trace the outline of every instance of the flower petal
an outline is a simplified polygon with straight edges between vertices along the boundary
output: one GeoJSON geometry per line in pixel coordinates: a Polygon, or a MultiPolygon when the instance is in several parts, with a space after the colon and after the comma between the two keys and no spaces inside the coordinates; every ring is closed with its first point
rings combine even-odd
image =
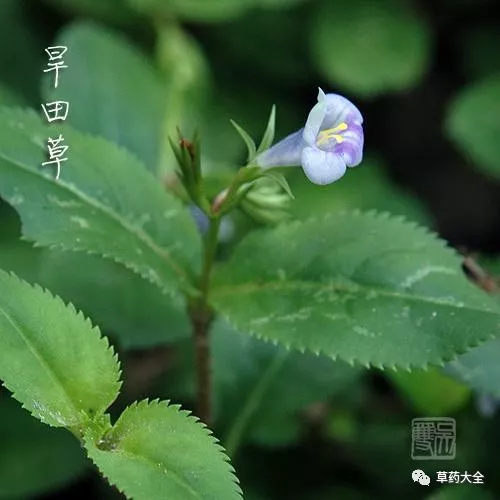
{"type": "MultiPolygon", "coordinates": [[[[323,122],[327,112],[327,107],[325,97],[320,100],[312,109],[309,114],[304,128],[303,137],[305,142],[310,146],[315,145],[317,138],[319,132],[322,127],[323,122]]],[[[322,96],[319,94],[318,99],[322,96]]]]}
{"type": "Polygon", "coordinates": [[[332,128],[343,122],[349,123],[350,122],[354,122],[359,124],[363,124],[363,118],[357,107],[349,100],[337,94],[326,94],[322,102],[326,108],[326,113],[322,125],[322,129],[332,128]]]}
{"type": "Polygon", "coordinates": [[[345,174],[346,170],[346,164],[342,155],[334,153],[323,151],[317,148],[309,147],[305,147],[302,153],[302,166],[306,175],[311,182],[321,185],[329,184],[337,180],[345,174]]]}
{"type": "Polygon", "coordinates": [[[333,152],[342,156],[347,166],[352,167],[359,165],[362,162],[363,154],[364,136],[362,127],[361,125],[352,123],[348,129],[343,135],[344,141],[334,146],[333,152]]]}
{"type": "Polygon", "coordinates": [[[285,166],[297,166],[301,164],[301,154],[303,149],[306,145],[303,139],[303,129],[300,130],[288,136],[260,154],[254,159],[257,165],[263,168],[267,168],[285,166]]]}

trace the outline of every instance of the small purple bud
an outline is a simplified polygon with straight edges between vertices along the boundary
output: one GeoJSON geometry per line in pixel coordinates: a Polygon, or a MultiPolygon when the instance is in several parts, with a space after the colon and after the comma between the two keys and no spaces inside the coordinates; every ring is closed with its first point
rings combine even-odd
{"type": "MultiPolygon", "coordinates": [[[[205,213],[197,206],[193,204],[189,204],[189,209],[199,231],[202,235],[206,234],[209,228],[209,219],[205,213]]],[[[234,225],[231,219],[227,217],[222,217],[221,223],[219,231],[219,236],[218,240],[223,243],[229,241],[233,237],[234,231],[234,225]]]]}
{"type": "Polygon", "coordinates": [[[192,204],[188,206],[198,229],[202,234],[206,234],[209,228],[209,220],[207,216],[198,206],[192,204]]]}

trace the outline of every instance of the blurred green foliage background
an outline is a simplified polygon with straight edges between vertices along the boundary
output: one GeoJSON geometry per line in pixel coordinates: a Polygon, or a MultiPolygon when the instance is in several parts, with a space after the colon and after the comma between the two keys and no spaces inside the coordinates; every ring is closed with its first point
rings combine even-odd
{"type": "MultiPolygon", "coordinates": [[[[494,0],[10,0],[0,0],[0,104],[39,108],[41,104],[57,98],[71,102],[68,123],[80,130],[113,140],[139,157],[159,181],[171,185],[174,163],[168,140],[178,126],[189,136],[197,125],[201,130],[204,166],[214,196],[225,184],[229,174],[244,163],[245,149],[229,120],[234,119],[256,137],[261,134],[272,104],[277,104],[277,139],[302,127],[320,86],[327,92],[342,93],[356,104],[365,116],[365,161],[335,184],[320,188],[307,183],[299,168],[286,173],[296,197],[290,212],[297,218],[354,208],[388,211],[424,224],[463,251],[489,254],[484,265],[494,273],[499,269],[500,233],[500,5],[494,0]],[[43,71],[46,61],[45,47],[56,44],[69,46],[58,89],[52,89],[43,71]]],[[[429,490],[411,482],[411,470],[421,468],[434,479],[436,470],[482,471],[489,494],[480,486],[470,487],[467,498],[500,498],[498,418],[495,397],[500,397],[499,346],[474,351],[447,369],[409,374],[364,370],[310,355],[284,353],[278,348],[234,333],[227,325],[216,323],[213,336],[215,389],[217,417],[215,431],[230,450],[247,499],[306,499],[428,498],[429,490]],[[411,420],[414,416],[456,416],[458,429],[457,458],[449,463],[410,461],[411,420]]],[[[96,257],[36,248],[20,239],[20,221],[10,205],[0,204],[0,267],[46,287],[81,308],[111,338],[125,361],[125,392],[116,409],[139,397],[163,397],[193,407],[192,357],[187,320],[175,304],[165,304],[150,285],[118,265],[96,257]]],[[[0,393],[0,499],[121,498],[101,480],[69,434],[45,427],[29,417],[4,391],[0,393]]],[[[226,251],[257,222],[241,214],[233,218],[226,251]]],[[[434,498],[458,498],[463,486],[454,485],[434,498]]]]}

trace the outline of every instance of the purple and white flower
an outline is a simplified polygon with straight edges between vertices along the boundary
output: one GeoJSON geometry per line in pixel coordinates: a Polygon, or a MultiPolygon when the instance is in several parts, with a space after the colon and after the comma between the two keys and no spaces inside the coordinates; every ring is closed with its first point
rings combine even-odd
{"type": "Polygon", "coordinates": [[[255,161],[257,165],[265,169],[277,167],[302,165],[303,170],[311,182],[322,185],[328,184],[337,180],[345,174],[347,167],[354,167],[361,163],[363,155],[364,134],[362,126],[363,118],[356,106],[347,99],[337,94],[325,94],[320,88],[318,96],[318,102],[311,110],[304,128],[288,136],[256,157],[255,161]]]}

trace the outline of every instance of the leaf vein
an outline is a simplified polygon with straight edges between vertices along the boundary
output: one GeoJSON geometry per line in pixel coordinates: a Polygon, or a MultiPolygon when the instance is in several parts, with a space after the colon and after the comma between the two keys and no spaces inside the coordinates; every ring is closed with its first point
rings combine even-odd
{"type": "Polygon", "coordinates": [[[24,342],[29,350],[38,361],[49,377],[60,389],[69,406],[74,410],[77,415],[80,411],[74,404],[71,398],[67,392],[62,382],[55,372],[40,354],[36,348],[24,334],[19,324],[2,308],[0,308],[0,312],[18,333],[21,338],[24,342]]]}
{"type": "Polygon", "coordinates": [[[369,287],[357,284],[335,283],[318,283],[303,281],[292,281],[290,280],[285,282],[281,281],[271,281],[264,283],[247,282],[245,283],[214,286],[210,296],[211,299],[235,294],[249,294],[257,292],[261,290],[282,291],[308,290],[325,291],[336,291],[348,293],[363,292],[368,296],[371,294],[376,294],[384,297],[431,304],[435,306],[446,306],[456,308],[464,308],[484,313],[486,312],[498,315],[500,313],[493,310],[483,309],[466,305],[459,306],[452,303],[448,300],[418,295],[412,295],[380,288],[369,287]]]}
{"type": "Polygon", "coordinates": [[[68,191],[73,196],[80,199],[83,202],[89,205],[120,224],[126,230],[137,237],[143,243],[158,256],[163,260],[166,261],[182,280],[186,281],[188,278],[181,265],[179,265],[168,251],[164,248],[157,245],[149,235],[137,227],[130,224],[123,217],[101,203],[97,200],[78,190],[63,181],[56,182],[39,172],[20,162],[8,157],[0,150],[0,157],[21,169],[41,179],[45,182],[58,187],[62,190],[68,191]]]}

